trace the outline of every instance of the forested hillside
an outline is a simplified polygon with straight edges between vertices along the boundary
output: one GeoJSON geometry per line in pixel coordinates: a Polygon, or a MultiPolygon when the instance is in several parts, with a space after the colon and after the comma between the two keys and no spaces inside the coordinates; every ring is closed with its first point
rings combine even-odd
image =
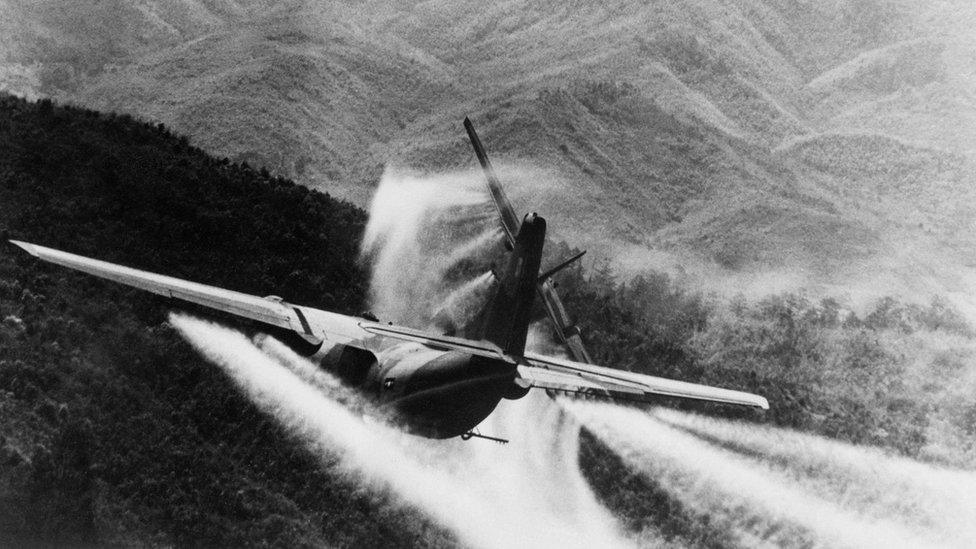
{"type": "Polygon", "coordinates": [[[976,466],[976,410],[969,395],[975,387],[968,367],[976,353],[976,331],[948,302],[937,298],[926,304],[912,304],[888,296],[857,313],[847,303],[829,298],[818,300],[796,293],[773,294],[756,301],[740,296],[729,300],[690,291],[661,272],[620,281],[606,270],[589,274],[579,271],[560,280],[568,308],[577,312],[586,341],[597,362],[644,373],[755,392],[769,398],[771,410],[761,415],[718,406],[704,406],[709,414],[749,418],[852,442],[890,449],[907,456],[968,468],[976,466]]]}
{"type": "Polygon", "coordinates": [[[33,97],[47,96],[103,110],[131,112],[168,125],[216,154],[251,163],[365,206],[385,165],[428,171],[470,169],[475,163],[459,123],[466,114],[473,118],[519,209],[538,208],[553,221],[558,236],[615,261],[617,269],[681,272],[705,285],[766,291],[770,278],[778,289],[813,289],[820,295],[838,295],[850,288],[876,298],[887,292],[922,301],[940,292],[976,310],[971,298],[976,284],[967,272],[976,248],[972,230],[976,103],[973,99],[972,27],[976,13],[966,0],[845,0],[823,5],[802,0],[563,3],[375,0],[348,3],[289,0],[79,2],[67,10],[56,0],[1,0],[8,18],[0,22],[0,87],[33,97]]]}
{"type": "Polygon", "coordinates": [[[362,310],[365,275],[355,259],[365,217],[360,209],[250,167],[211,157],[161,127],[127,117],[2,96],[0,104],[0,388],[0,546],[53,542],[71,545],[286,546],[331,545],[409,546],[450,543],[452,539],[417,512],[389,503],[387,496],[364,492],[294,440],[234,389],[228,379],[189,348],[165,322],[165,312],[175,306],[160,298],[38,262],[5,241],[15,238],[260,295],[275,293],[300,303],[346,312],[362,310]]]}

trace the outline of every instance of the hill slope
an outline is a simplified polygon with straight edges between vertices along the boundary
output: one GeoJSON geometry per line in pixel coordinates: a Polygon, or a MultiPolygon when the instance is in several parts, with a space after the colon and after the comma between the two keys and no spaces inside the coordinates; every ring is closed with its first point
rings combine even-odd
{"type": "Polygon", "coordinates": [[[975,12],[966,2],[843,0],[824,5],[792,0],[770,2],[695,0],[651,4],[628,1],[569,5],[545,1],[482,3],[460,0],[417,2],[378,0],[362,3],[186,3],[179,6],[144,0],[139,12],[119,11],[130,24],[107,34],[111,47],[82,46],[95,37],[99,10],[67,18],[20,9],[17,43],[32,44],[7,55],[10,83],[106,110],[142,113],[163,122],[223,156],[273,168],[312,188],[323,186],[364,206],[386,163],[426,171],[475,165],[458,123],[465,114],[473,116],[497,162],[509,165],[509,186],[519,209],[536,208],[549,215],[560,235],[634,270],[678,264],[698,279],[756,278],[760,273],[788,272],[804,287],[839,286],[881,271],[892,289],[908,294],[927,286],[964,294],[975,289],[966,276],[968,258],[976,255],[969,229],[958,223],[968,204],[949,217],[933,216],[917,206],[969,201],[969,194],[956,195],[975,174],[971,122],[976,116],[970,32],[975,12]],[[853,135],[899,145],[864,150],[855,175],[848,155],[821,156],[815,163],[789,152],[798,143],[816,142],[825,151],[844,150],[853,135]],[[924,164],[902,171],[897,187],[876,184],[876,173],[907,149],[924,164]],[[97,50],[116,53],[64,60],[56,52],[97,50]],[[921,282],[915,263],[945,266],[946,274],[930,271],[921,282]],[[72,67],[63,80],[48,78],[45,66],[72,67]],[[72,31],[59,39],[53,31],[71,23],[72,31]]]}
{"type": "Polygon", "coordinates": [[[163,320],[170,305],[165,300],[31,260],[5,241],[10,237],[28,240],[131,265],[262,295],[273,291],[296,301],[336,310],[361,310],[364,275],[354,261],[365,215],[351,205],[242,166],[215,160],[159,127],[91,111],[33,104],[4,95],[0,104],[0,322],[0,545],[50,543],[99,546],[189,545],[234,546],[278,543],[292,546],[365,544],[387,546],[450,543],[450,537],[415,512],[374,493],[366,494],[251,404],[221,373],[192,350],[163,320]]]}

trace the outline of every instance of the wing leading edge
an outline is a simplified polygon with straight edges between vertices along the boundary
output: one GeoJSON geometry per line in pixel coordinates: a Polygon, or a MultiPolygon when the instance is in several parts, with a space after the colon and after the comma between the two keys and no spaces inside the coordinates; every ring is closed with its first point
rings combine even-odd
{"type": "Polygon", "coordinates": [[[768,400],[761,396],[745,392],[674,380],[535,354],[527,353],[518,369],[520,379],[516,381],[522,386],[641,401],[649,401],[656,397],[669,397],[722,403],[754,407],[769,410],[768,400]]]}
{"type": "Polygon", "coordinates": [[[419,330],[364,321],[359,325],[370,334],[419,343],[438,349],[461,351],[518,365],[516,383],[523,387],[548,389],[582,394],[642,401],[650,401],[655,397],[670,397],[723,403],[769,409],[768,399],[755,394],[674,380],[631,372],[532,353],[525,353],[522,357],[505,354],[497,345],[487,341],[476,341],[447,336],[430,334],[419,330]]]}
{"type": "Polygon", "coordinates": [[[365,320],[310,308],[293,305],[274,297],[260,297],[123,266],[33,244],[11,240],[11,242],[39,259],[147,291],[166,297],[185,301],[293,331],[309,342],[316,345],[325,341],[342,344],[354,344],[369,335],[358,325],[365,320]]]}

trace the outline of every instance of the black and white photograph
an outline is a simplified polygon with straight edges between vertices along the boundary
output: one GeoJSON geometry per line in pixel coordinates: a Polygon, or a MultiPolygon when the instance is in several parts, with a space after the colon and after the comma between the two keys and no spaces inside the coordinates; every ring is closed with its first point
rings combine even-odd
{"type": "Polygon", "coordinates": [[[497,549],[976,548],[976,2],[966,0],[0,0],[0,548],[450,548],[497,549]]]}

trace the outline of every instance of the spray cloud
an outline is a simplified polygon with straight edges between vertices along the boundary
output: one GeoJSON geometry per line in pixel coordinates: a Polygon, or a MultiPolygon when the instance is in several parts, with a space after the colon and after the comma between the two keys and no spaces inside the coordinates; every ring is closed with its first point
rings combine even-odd
{"type": "Polygon", "coordinates": [[[562,401],[562,405],[635,469],[658,482],[673,497],[710,520],[742,544],[914,547],[971,546],[973,539],[971,489],[976,478],[970,473],[948,471],[905,459],[885,458],[880,452],[783,430],[694,416],[666,409],[650,413],[603,404],[562,401]],[[934,499],[939,497],[949,498],[940,505],[934,499]]]}
{"type": "Polygon", "coordinates": [[[263,346],[274,350],[266,353],[240,333],[184,315],[172,314],[169,320],[198,351],[220,368],[257,404],[317,453],[338,456],[342,467],[374,486],[392,491],[409,504],[424,510],[440,523],[456,532],[464,542],[480,547],[626,547],[610,516],[596,503],[579,474],[576,461],[578,425],[543,397],[502,407],[490,421],[492,427],[509,429],[519,444],[506,446],[456,441],[432,443],[377,424],[364,422],[333,397],[335,382],[280,344],[263,341],[263,346]],[[306,381],[312,373],[318,381],[314,385],[306,381]]]}
{"type": "MultiPolygon", "coordinates": [[[[171,321],[198,350],[223,369],[245,393],[316,452],[339,455],[342,465],[368,483],[397,493],[406,503],[419,507],[470,544],[485,547],[622,547],[630,543],[620,535],[616,522],[596,500],[578,469],[579,424],[543,395],[533,393],[517,402],[504,401],[479,428],[514,441],[507,447],[481,441],[430,441],[409,436],[374,422],[364,422],[349,409],[375,414],[360,396],[270,337],[259,340],[257,346],[237,333],[184,316],[173,316],[171,321]]],[[[387,171],[375,195],[363,245],[363,255],[373,263],[371,303],[378,316],[424,325],[440,310],[459,326],[469,322],[484,300],[493,277],[487,272],[485,258],[501,247],[501,236],[495,213],[486,200],[480,177],[453,175],[424,178],[387,171]]],[[[418,356],[410,345],[392,347],[382,358],[394,360],[397,352],[418,356]]]]}
{"type": "MultiPolygon", "coordinates": [[[[472,175],[458,174],[423,177],[399,173],[388,169],[384,174],[373,198],[362,247],[362,255],[371,261],[372,273],[370,296],[373,312],[381,319],[422,327],[428,326],[436,308],[452,290],[450,277],[444,276],[453,268],[458,268],[459,262],[483,256],[501,243],[500,229],[494,218],[495,213],[481,188],[482,182],[472,175]]],[[[474,275],[479,275],[489,269],[487,263],[483,262],[474,275]]]]}
{"type": "Polygon", "coordinates": [[[893,519],[916,530],[928,530],[954,544],[969,545],[976,539],[976,473],[946,468],[901,457],[887,455],[877,448],[863,447],[785,429],[706,417],[659,408],[653,413],[656,419],[669,426],[717,444],[741,456],[761,456],[765,464],[800,488],[821,495],[848,510],[857,512],[874,520],[893,519]]]}

